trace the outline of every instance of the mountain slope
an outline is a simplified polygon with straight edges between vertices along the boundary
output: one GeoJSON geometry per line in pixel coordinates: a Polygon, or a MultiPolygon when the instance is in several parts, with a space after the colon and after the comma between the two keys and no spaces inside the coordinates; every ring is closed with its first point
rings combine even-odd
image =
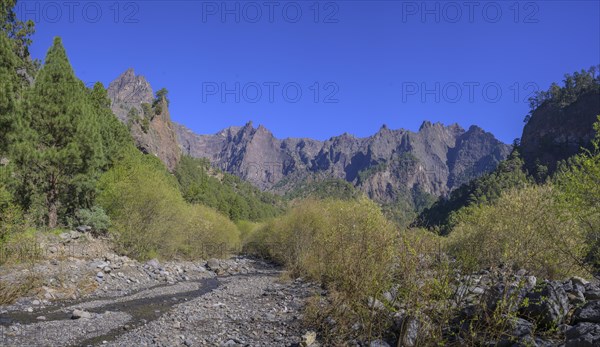
{"type": "Polygon", "coordinates": [[[181,125],[175,125],[179,143],[184,153],[193,157],[209,159],[213,165],[238,176],[265,190],[281,193],[292,191],[296,186],[308,180],[320,180],[328,178],[338,178],[350,182],[373,199],[382,203],[392,203],[408,191],[415,189],[436,196],[445,195],[460,184],[491,170],[508,155],[510,147],[497,140],[490,134],[475,126],[466,131],[456,124],[448,126],[437,123],[424,122],[417,133],[401,129],[393,130],[384,125],[375,135],[360,139],[346,133],[324,141],[301,138],[276,139],[263,125],[255,128],[250,121],[245,126],[227,128],[213,135],[198,135],[181,125]]]}

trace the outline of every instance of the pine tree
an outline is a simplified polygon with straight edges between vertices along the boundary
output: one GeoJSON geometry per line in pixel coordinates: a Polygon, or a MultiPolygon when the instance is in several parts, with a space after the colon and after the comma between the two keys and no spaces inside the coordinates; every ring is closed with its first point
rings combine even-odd
{"type": "Polygon", "coordinates": [[[98,118],[100,135],[102,139],[103,153],[105,157],[103,161],[105,165],[104,170],[106,170],[116,162],[123,157],[124,149],[134,145],[127,126],[118,120],[110,108],[110,101],[107,92],[102,83],[97,82],[89,92],[89,97],[98,118]]]}
{"type": "MultiPolygon", "coordinates": [[[[39,72],[32,89],[26,94],[25,101],[24,114],[19,123],[19,142],[15,147],[15,158],[19,167],[22,182],[29,186],[23,191],[30,195],[36,195],[44,201],[47,225],[54,229],[58,224],[60,214],[82,205],[90,204],[93,198],[94,186],[103,164],[102,142],[99,129],[97,116],[86,92],[84,84],[76,78],[68,59],[60,38],[55,38],[54,43],[46,55],[45,64],[39,72]]],[[[34,200],[29,197],[29,202],[34,200]]]]}
{"type": "Polygon", "coordinates": [[[17,107],[18,81],[18,77],[16,73],[17,58],[12,50],[9,39],[0,31],[0,157],[5,154],[7,149],[16,118],[17,107]]]}

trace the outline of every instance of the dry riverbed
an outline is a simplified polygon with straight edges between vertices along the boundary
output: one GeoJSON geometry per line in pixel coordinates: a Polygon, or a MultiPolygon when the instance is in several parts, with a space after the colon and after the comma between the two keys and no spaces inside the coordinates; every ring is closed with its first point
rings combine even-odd
{"type": "Polygon", "coordinates": [[[117,346],[289,346],[300,345],[309,335],[301,323],[302,309],[306,298],[321,291],[317,286],[298,280],[281,280],[282,269],[259,260],[241,257],[219,260],[212,259],[207,262],[174,262],[162,264],[155,260],[143,263],[112,254],[109,249],[90,238],[82,236],[82,240],[72,240],[43,248],[53,247],[50,255],[33,267],[21,266],[3,267],[0,272],[4,281],[34,273],[42,276],[39,292],[33,297],[21,298],[15,304],[0,307],[0,346],[94,346],[98,345],[117,346]],[[87,249],[100,248],[105,256],[65,254],[65,247],[87,249]]]}

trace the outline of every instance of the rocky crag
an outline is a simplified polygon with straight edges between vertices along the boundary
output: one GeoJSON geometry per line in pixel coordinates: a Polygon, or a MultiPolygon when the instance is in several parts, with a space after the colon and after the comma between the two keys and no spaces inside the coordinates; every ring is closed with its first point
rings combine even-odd
{"type": "Polygon", "coordinates": [[[159,107],[152,107],[155,97],[151,86],[143,76],[136,76],[133,69],[129,69],[121,75],[109,85],[108,92],[113,113],[123,122],[127,124],[138,148],[144,152],[154,154],[171,170],[175,168],[181,156],[181,151],[178,145],[176,136],[166,100],[158,100],[159,107]]]}
{"type": "Polygon", "coordinates": [[[179,143],[184,153],[191,156],[208,158],[213,164],[223,170],[239,176],[264,190],[285,193],[303,181],[326,178],[339,178],[350,182],[373,199],[382,203],[392,203],[401,196],[415,190],[437,196],[445,195],[460,184],[491,170],[508,155],[511,148],[477,126],[472,126],[466,131],[457,124],[447,126],[437,123],[424,122],[417,133],[402,129],[394,130],[384,125],[375,135],[359,139],[347,133],[322,141],[304,138],[278,139],[263,126],[253,127],[251,122],[244,126],[227,128],[213,135],[198,135],[181,125],[175,125],[179,143]]]}

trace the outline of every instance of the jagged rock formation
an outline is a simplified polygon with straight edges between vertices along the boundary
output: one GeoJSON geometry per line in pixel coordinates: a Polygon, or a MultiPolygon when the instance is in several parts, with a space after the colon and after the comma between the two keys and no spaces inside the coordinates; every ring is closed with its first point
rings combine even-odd
{"type": "Polygon", "coordinates": [[[144,152],[154,154],[171,170],[175,168],[181,156],[181,152],[170,116],[166,100],[160,101],[153,109],[151,105],[154,101],[154,94],[152,88],[143,76],[136,76],[133,69],[128,69],[108,86],[108,94],[112,102],[111,107],[114,114],[123,122],[127,124],[138,148],[144,152]]]}
{"type": "Polygon", "coordinates": [[[437,196],[445,195],[460,184],[491,170],[508,155],[510,147],[495,139],[493,135],[473,125],[466,131],[456,124],[445,126],[439,123],[424,122],[417,133],[401,129],[393,130],[384,125],[377,133],[370,137],[360,138],[345,134],[323,141],[299,138],[278,139],[262,125],[255,129],[251,122],[242,127],[231,127],[212,135],[198,135],[181,125],[174,125],[183,153],[196,157],[207,157],[215,166],[249,181],[262,189],[282,193],[289,191],[302,181],[325,178],[340,178],[352,183],[370,197],[381,203],[391,203],[414,189],[437,196]]]}
{"type": "Polygon", "coordinates": [[[521,140],[521,149],[523,157],[530,172],[535,172],[537,164],[546,166],[550,173],[554,171],[558,161],[566,159],[578,153],[581,148],[591,148],[591,142],[595,135],[593,125],[600,114],[600,93],[596,91],[591,91],[578,97],[576,101],[564,107],[555,103],[547,102],[537,108],[524,128],[521,140]]]}

